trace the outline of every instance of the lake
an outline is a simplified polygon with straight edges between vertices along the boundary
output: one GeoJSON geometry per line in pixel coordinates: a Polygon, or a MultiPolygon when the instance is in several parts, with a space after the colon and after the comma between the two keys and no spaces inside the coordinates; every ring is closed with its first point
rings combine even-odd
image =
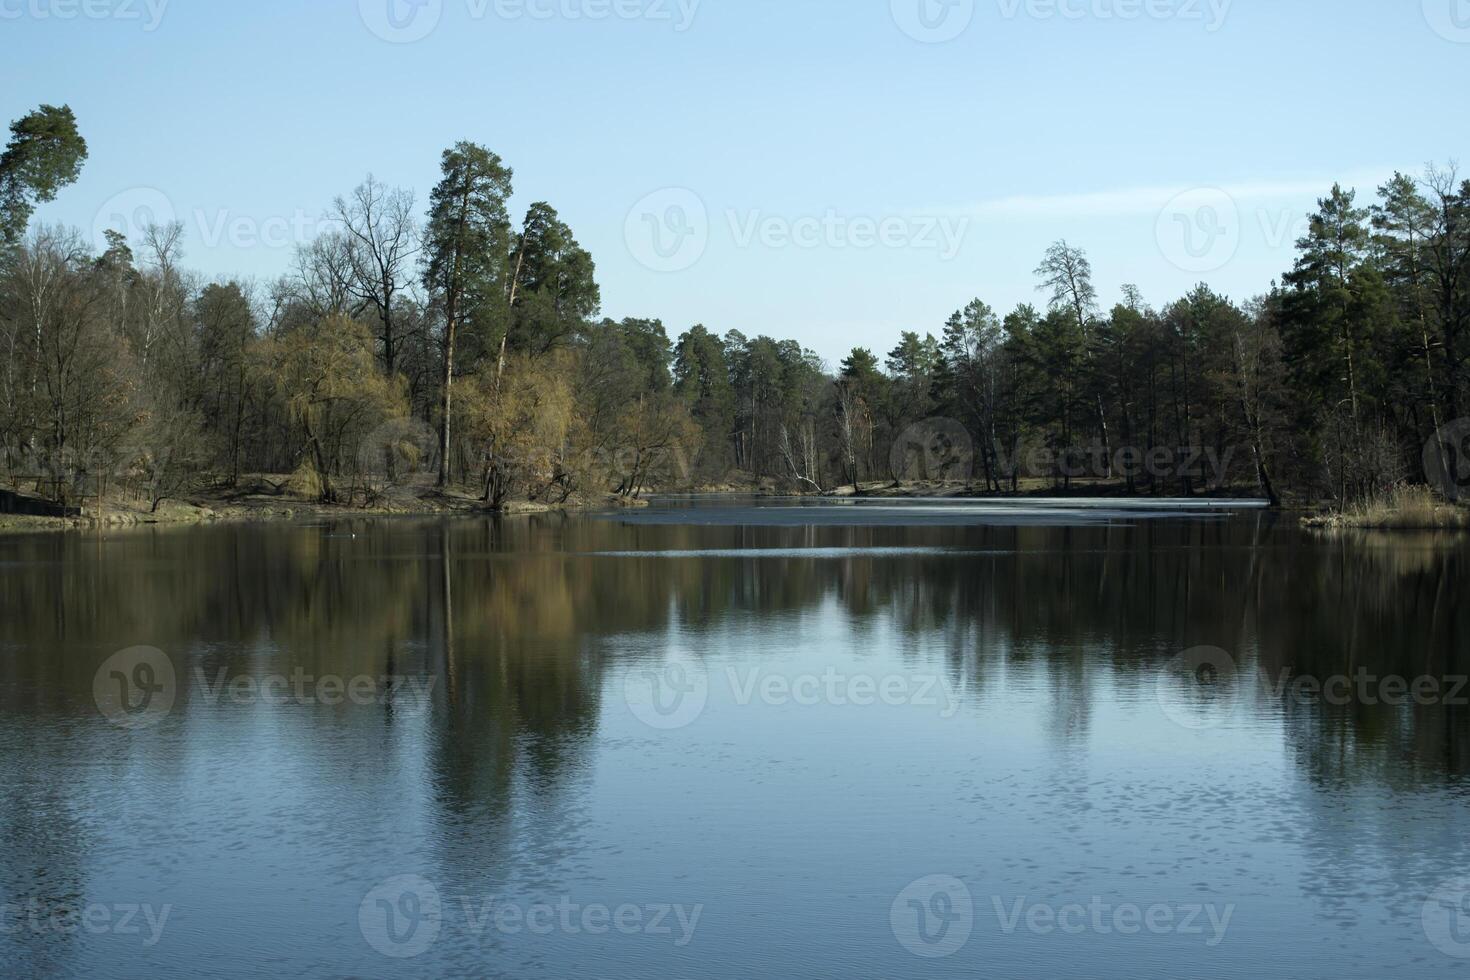
{"type": "Polygon", "coordinates": [[[0,537],[0,957],[10,975],[108,978],[587,977],[1462,977],[1470,966],[1470,547],[1464,538],[1424,534],[1317,536],[1266,510],[1163,503],[803,502],[659,499],[647,510],[600,516],[235,525],[0,537]]]}

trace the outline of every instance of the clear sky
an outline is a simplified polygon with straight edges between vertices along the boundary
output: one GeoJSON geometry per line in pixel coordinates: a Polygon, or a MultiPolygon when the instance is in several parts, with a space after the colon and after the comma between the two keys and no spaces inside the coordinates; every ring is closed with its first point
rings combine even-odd
{"type": "Polygon", "coordinates": [[[1358,185],[1365,196],[1391,171],[1469,156],[1470,0],[0,0],[0,115],[13,120],[41,102],[71,104],[92,150],[83,178],[38,217],[85,229],[171,214],[187,224],[186,263],[210,276],[275,277],[289,265],[292,244],[315,230],[328,203],[370,173],[428,198],[442,148],[459,139],[485,143],[515,168],[516,218],[533,200],[551,201],[596,259],[606,315],[662,317],[674,337],[691,324],[796,338],[833,361],[855,344],[886,352],[902,328],[937,332],[948,314],[977,295],[1001,310],[1039,298],[1032,272],[1048,242],[1064,237],[1089,251],[1105,303],[1132,281],[1158,306],[1204,279],[1239,300],[1261,291],[1288,266],[1303,217],[1335,179],[1358,185]]]}

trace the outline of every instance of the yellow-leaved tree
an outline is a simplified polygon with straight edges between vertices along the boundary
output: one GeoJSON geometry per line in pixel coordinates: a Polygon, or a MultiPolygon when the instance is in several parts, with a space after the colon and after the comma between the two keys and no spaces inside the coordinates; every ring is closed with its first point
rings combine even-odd
{"type": "Polygon", "coordinates": [[[299,441],[302,460],[309,467],[322,502],[335,502],[341,498],[335,481],[356,473],[359,446],[387,421],[407,415],[408,409],[402,377],[386,378],[376,365],[373,336],[366,326],[347,317],[335,315],[273,336],[262,343],[257,362],[275,393],[282,400],[299,441]]]}
{"type": "Polygon", "coordinates": [[[470,380],[461,396],[459,410],[464,414],[460,426],[482,468],[485,504],[497,510],[514,494],[538,495],[555,481],[565,452],[575,404],[560,354],[553,354],[534,358],[519,355],[508,357],[503,371],[491,370],[470,380]]]}

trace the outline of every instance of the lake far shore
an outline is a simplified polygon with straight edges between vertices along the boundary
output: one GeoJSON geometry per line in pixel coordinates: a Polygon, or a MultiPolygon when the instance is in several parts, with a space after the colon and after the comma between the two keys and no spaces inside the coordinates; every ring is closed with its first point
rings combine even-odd
{"type": "Polygon", "coordinates": [[[154,525],[178,525],[385,517],[518,516],[554,513],[583,513],[647,507],[647,501],[610,494],[576,494],[564,502],[510,501],[495,509],[467,493],[410,488],[391,491],[372,504],[325,503],[286,493],[262,493],[238,492],[192,495],[182,500],[162,500],[155,511],[147,501],[106,499],[100,507],[95,497],[81,503],[79,515],[62,517],[0,512],[0,533],[59,531],[98,528],[123,528],[154,525]]]}
{"type": "MultiPolygon", "coordinates": [[[[993,491],[973,484],[919,481],[862,483],[814,492],[777,481],[730,482],[668,491],[651,490],[638,499],[613,493],[576,494],[564,502],[514,500],[492,509],[466,489],[443,491],[424,485],[386,489],[373,503],[323,503],[257,477],[245,489],[197,494],[179,500],[165,499],[154,511],[148,501],[107,499],[100,508],[94,497],[82,503],[78,515],[62,517],[0,512],[0,533],[150,526],[393,517],[525,516],[542,514],[607,512],[645,508],[658,497],[683,499],[745,497],[761,499],[797,498],[834,501],[987,501],[1020,503],[1045,500],[1102,501],[1196,500],[1203,503],[1266,504],[1250,487],[1218,487],[1189,495],[1130,491],[1124,482],[1075,481],[1071,487],[1056,487],[1047,480],[1023,479],[1018,490],[993,491]]],[[[1470,530],[1470,508],[1439,501],[1425,489],[1405,489],[1370,504],[1332,510],[1302,501],[1285,501],[1275,510],[1297,516],[1304,527],[1321,531],[1358,530],[1470,530]]],[[[26,494],[28,501],[45,502],[26,494]]]]}

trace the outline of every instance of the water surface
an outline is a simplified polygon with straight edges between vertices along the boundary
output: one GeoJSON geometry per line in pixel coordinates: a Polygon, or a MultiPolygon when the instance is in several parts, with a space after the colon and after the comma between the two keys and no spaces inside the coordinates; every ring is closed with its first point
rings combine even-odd
{"type": "Polygon", "coordinates": [[[841,503],[667,500],[644,512],[593,517],[235,526],[0,538],[0,956],[11,976],[280,977],[1299,977],[1464,976],[1470,958],[1470,712],[1449,688],[1470,666],[1465,540],[1428,535],[1316,537],[1265,511],[1159,504],[841,503]],[[1438,679],[1440,694],[1391,705],[1374,696],[1391,677],[1438,679]],[[1345,698],[1284,685],[1370,677],[1345,698]]]}

